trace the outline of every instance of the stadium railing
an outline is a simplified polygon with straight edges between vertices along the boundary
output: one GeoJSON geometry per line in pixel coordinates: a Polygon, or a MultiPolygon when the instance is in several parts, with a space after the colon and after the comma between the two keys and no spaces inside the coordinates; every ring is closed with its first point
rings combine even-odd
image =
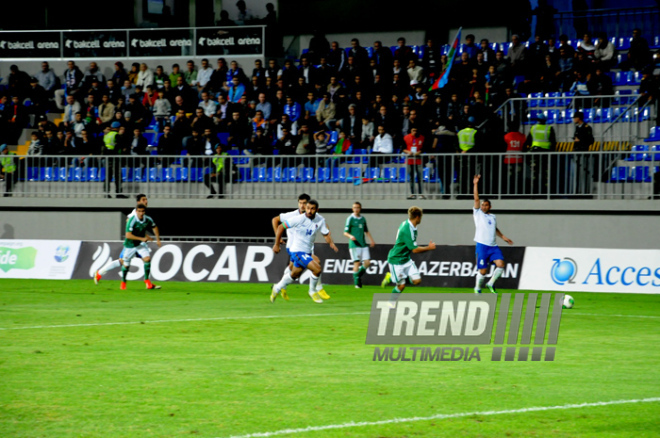
{"type": "Polygon", "coordinates": [[[592,96],[575,96],[568,93],[534,93],[526,97],[510,98],[494,111],[503,122],[505,131],[521,126],[523,134],[528,134],[532,126],[538,122],[540,114],[545,116],[547,124],[553,126],[558,142],[573,142],[574,132],[573,115],[579,111],[583,113],[584,121],[592,127],[594,137],[597,142],[629,142],[636,143],[647,137],[657,117],[657,107],[647,101],[642,103],[638,95],[629,90],[625,90],[612,95],[592,96]]]}
{"type": "MultiPolygon", "coordinates": [[[[560,198],[625,199],[658,199],[658,182],[660,178],[660,147],[656,145],[636,145],[632,147],[618,145],[607,150],[583,152],[570,151],[545,153],[536,152],[508,153],[425,154],[421,156],[420,174],[413,187],[410,182],[411,168],[402,154],[383,155],[379,154],[340,155],[266,156],[244,155],[226,156],[222,180],[223,199],[289,199],[303,192],[313,193],[321,199],[404,199],[414,193],[432,199],[451,199],[471,195],[473,174],[482,173],[481,194],[498,199],[529,197],[549,199],[560,198]]],[[[212,196],[206,182],[211,182],[217,191],[219,182],[210,177],[216,167],[211,156],[128,156],[122,157],[86,156],[30,156],[19,160],[17,179],[11,194],[16,197],[59,198],[103,198],[148,193],[150,197],[164,199],[205,199],[212,196]]]]}

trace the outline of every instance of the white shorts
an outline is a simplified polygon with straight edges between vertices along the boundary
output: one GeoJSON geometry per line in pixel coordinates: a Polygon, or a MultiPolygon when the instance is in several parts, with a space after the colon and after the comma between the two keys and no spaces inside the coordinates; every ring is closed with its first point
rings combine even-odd
{"type": "Polygon", "coordinates": [[[129,264],[132,259],[137,253],[142,258],[149,257],[151,252],[151,251],[145,242],[144,242],[137,246],[138,247],[130,248],[124,247],[124,248],[120,256],[125,264],[129,264]]]}
{"type": "Polygon", "coordinates": [[[390,274],[391,272],[391,280],[396,284],[405,284],[406,279],[409,278],[412,280],[420,279],[421,277],[419,271],[414,262],[411,260],[406,263],[402,265],[389,264],[390,274]]]}
{"type": "Polygon", "coordinates": [[[370,252],[368,247],[358,247],[354,248],[349,248],[349,249],[351,256],[353,262],[369,260],[371,260],[370,256],[370,252]]]}

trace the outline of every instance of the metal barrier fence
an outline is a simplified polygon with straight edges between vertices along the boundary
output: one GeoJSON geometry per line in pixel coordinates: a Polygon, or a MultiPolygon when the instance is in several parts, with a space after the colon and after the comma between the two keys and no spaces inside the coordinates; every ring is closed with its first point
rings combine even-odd
{"type": "Polygon", "coordinates": [[[504,123],[505,130],[516,129],[521,125],[523,134],[528,134],[532,126],[537,123],[541,113],[545,116],[549,125],[553,125],[558,142],[573,142],[574,131],[573,116],[578,110],[583,113],[585,122],[591,125],[595,140],[599,142],[627,141],[638,142],[647,136],[657,117],[657,106],[639,100],[639,96],[628,90],[629,95],[622,92],[612,95],[581,97],[558,92],[550,93],[533,93],[527,98],[513,98],[506,101],[495,112],[504,123]]]}
{"type": "Polygon", "coordinates": [[[32,156],[19,160],[17,171],[5,176],[5,194],[20,197],[82,198],[125,197],[141,193],[160,199],[290,199],[305,191],[321,199],[404,199],[408,197],[443,199],[471,196],[473,174],[482,173],[481,193],[492,198],[502,199],[516,197],[620,199],[658,199],[660,146],[645,146],[631,151],[576,152],[527,152],[518,154],[482,153],[421,155],[419,164],[407,164],[404,155],[360,155],[256,156],[252,155],[224,156],[225,166],[219,175],[211,157],[195,156],[137,156],[115,157],[93,156],[32,156]]]}

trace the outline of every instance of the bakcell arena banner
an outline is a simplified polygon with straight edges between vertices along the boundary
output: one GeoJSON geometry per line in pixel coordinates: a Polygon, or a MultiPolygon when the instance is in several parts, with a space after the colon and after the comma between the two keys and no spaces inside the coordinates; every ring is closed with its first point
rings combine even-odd
{"type": "MultiPolygon", "coordinates": [[[[152,255],[151,276],[154,281],[186,281],[274,283],[279,281],[288,262],[288,256],[283,249],[279,254],[273,254],[271,245],[261,244],[177,243],[166,243],[160,248],[151,242],[152,255]]],[[[422,275],[424,285],[439,287],[473,287],[476,266],[473,246],[441,246],[434,251],[415,255],[414,259],[422,275]]],[[[316,243],[315,252],[321,260],[323,271],[323,282],[329,284],[352,284],[352,266],[347,245],[341,243],[337,254],[324,243],[316,243]]],[[[91,278],[94,272],[110,260],[118,257],[122,248],[121,242],[83,242],[73,278],[80,279],[91,278]]],[[[508,265],[498,284],[503,289],[517,289],[522,269],[522,261],[525,249],[519,247],[502,248],[508,265]]],[[[364,285],[379,285],[388,268],[386,257],[391,245],[378,245],[371,249],[372,264],[363,278],[364,285]]],[[[134,258],[128,280],[140,280],[143,276],[142,261],[134,258]]],[[[120,279],[120,272],[116,269],[107,279],[120,279]]],[[[305,272],[299,281],[306,282],[309,274],[305,272]]]]}

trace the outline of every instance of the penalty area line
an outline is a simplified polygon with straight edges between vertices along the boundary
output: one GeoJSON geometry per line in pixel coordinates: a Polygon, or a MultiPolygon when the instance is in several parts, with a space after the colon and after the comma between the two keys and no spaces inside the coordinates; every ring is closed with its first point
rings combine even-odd
{"type": "Polygon", "coordinates": [[[567,410],[594,407],[615,405],[645,403],[660,402],[660,397],[652,397],[654,398],[635,399],[561,405],[555,406],[542,406],[507,410],[493,411],[480,411],[449,414],[440,414],[424,417],[397,418],[386,420],[367,422],[349,422],[341,424],[318,426],[310,426],[305,428],[285,429],[269,432],[252,433],[241,435],[233,435],[227,438],[261,438],[292,434],[341,429],[356,427],[375,426],[402,423],[407,423],[434,420],[439,420],[477,416],[486,416],[514,414],[558,410],[567,410]]]}
{"type": "Polygon", "coordinates": [[[221,321],[226,320],[247,320],[270,319],[282,319],[295,318],[316,317],[339,316],[362,315],[367,315],[371,312],[349,312],[345,313],[327,313],[305,314],[281,315],[266,315],[244,316],[232,316],[209,318],[192,318],[182,319],[160,320],[129,321],[121,322],[93,323],[70,324],[60,325],[48,325],[20,327],[0,327],[0,331],[18,330],[39,329],[65,328],[76,327],[113,326],[118,325],[156,324],[168,323],[185,322],[221,321]]]}

